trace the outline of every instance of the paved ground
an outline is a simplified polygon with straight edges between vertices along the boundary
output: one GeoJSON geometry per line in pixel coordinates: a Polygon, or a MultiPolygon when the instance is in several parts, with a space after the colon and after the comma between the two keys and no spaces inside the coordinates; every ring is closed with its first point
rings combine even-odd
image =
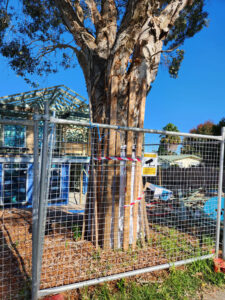
{"type": "Polygon", "coordinates": [[[217,291],[205,294],[203,297],[203,300],[225,300],[225,290],[217,290],[217,291]]]}

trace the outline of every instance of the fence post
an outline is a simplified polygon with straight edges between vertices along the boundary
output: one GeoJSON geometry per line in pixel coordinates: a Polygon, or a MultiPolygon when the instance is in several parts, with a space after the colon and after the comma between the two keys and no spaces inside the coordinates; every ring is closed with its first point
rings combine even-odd
{"type": "MultiPolygon", "coordinates": [[[[225,133],[225,127],[223,127],[221,131],[221,135],[222,139],[220,149],[220,153],[219,170],[219,174],[218,193],[218,198],[217,215],[216,234],[216,247],[215,252],[217,258],[218,256],[219,251],[220,235],[220,231],[221,213],[221,205],[222,193],[223,175],[224,156],[224,151],[225,133]]],[[[224,231],[224,227],[223,230],[223,258],[224,256],[224,238],[225,234],[224,231]]]]}
{"type": "Polygon", "coordinates": [[[37,285],[38,277],[37,252],[37,246],[38,240],[37,242],[38,232],[38,215],[39,197],[38,193],[39,179],[39,151],[38,146],[39,148],[38,140],[39,136],[39,132],[37,116],[36,111],[33,118],[34,122],[33,133],[34,134],[33,139],[34,148],[33,149],[33,184],[32,205],[32,300],[36,300],[37,298],[38,289],[37,285]]]}
{"type": "MultiPolygon", "coordinates": [[[[221,174],[222,172],[221,179],[221,183],[220,198],[222,195],[223,182],[224,166],[224,159],[225,143],[225,127],[222,127],[221,133],[222,137],[221,149],[222,155],[221,164],[220,169],[222,169],[221,174]]],[[[224,260],[225,258],[225,196],[224,199],[224,203],[223,218],[224,216],[223,225],[223,237],[222,252],[222,256],[224,260]]]]}
{"type": "Polygon", "coordinates": [[[38,289],[39,291],[41,272],[42,258],[44,242],[45,227],[46,219],[46,215],[47,209],[46,211],[47,201],[47,191],[46,193],[48,178],[48,142],[49,120],[49,111],[48,102],[45,102],[45,113],[43,133],[43,137],[42,152],[41,161],[40,184],[39,200],[38,219],[37,242],[37,298],[31,300],[36,300],[38,297],[38,289]]]}

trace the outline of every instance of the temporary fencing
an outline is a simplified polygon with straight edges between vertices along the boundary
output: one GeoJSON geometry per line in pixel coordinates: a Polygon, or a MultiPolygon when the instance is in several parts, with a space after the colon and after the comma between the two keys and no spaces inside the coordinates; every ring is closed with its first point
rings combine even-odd
{"type": "MultiPolygon", "coordinates": [[[[224,216],[223,173],[225,132],[220,136],[207,136],[194,134],[123,127],[113,125],[88,123],[55,118],[50,115],[47,108],[44,115],[35,115],[33,120],[19,121],[0,120],[2,130],[6,130],[6,125],[15,126],[26,126],[26,141],[31,143],[19,148],[11,154],[6,147],[0,157],[1,187],[1,248],[0,295],[1,299],[29,299],[31,288],[33,300],[46,295],[102,282],[140,274],[211,257],[218,254],[220,238],[220,229],[224,216]]],[[[18,127],[18,133],[24,131],[18,127]]]]}

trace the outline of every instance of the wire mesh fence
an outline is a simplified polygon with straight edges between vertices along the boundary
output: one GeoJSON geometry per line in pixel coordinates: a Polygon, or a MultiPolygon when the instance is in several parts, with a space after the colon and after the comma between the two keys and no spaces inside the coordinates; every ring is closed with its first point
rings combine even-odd
{"type": "MultiPolygon", "coordinates": [[[[69,122],[55,119],[56,133],[54,146],[58,153],[63,152],[71,159],[77,159],[73,166],[68,159],[68,169],[67,186],[69,197],[67,203],[64,207],[52,207],[48,209],[43,258],[40,291],[41,295],[48,293],[47,289],[52,288],[51,292],[58,290],[53,288],[66,285],[75,286],[74,283],[85,282],[95,279],[152,267],[175,262],[211,255],[216,247],[216,242],[219,170],[221,141],[215,139],[186,137],[182,138],[178,135],[171,142],[168,135],[164,135],[169,140],[164,141],[159,134],[145,133],[140,131],[123,130],[119,128],[115,130],[109,127],[93,126],[84,126],[88,148],[86,153],[82,153],[82,159],[86,158],[90,159],[86,165],[78,161],[79,140],[74,131],[74,140],[60,144],[57,136],[67,135],[69,122]],[[75,191],[74,186],[81,188],[75,191]]],[[[49,154],[53,161],[56,157],[53,150],[49,154]]]]}
{"type": "Polygon", "coordinates": [[[210,257],[217,251],[220,232],[220,223],[224,217],[224,207],[220,207],[221,189],[225,187],[221,182],[222,168],[221,152],[222,138],[127,128],[115,126],[91,124],[51,118],[46,116],[38,115],[26,124],[26,130],[14,127],[22,125],[1,122],[2,132],[13,131],[1,134],[3,143],[11,145],[7,148],[2,143],[0,159],[1,212],[0,299],[30,299],[31,281],[32,277],[32,299],[48,294],[110,279],[114,279],[167,267],[173,263],[178,264],[201,258],[210,257]]]}
{"type": "Polygon", "coordinates": [[[32,211],[29,209],[32,205],[33,166],[33,137],[32,133],[33,129],[32,124],[25,126],[23,122],[16,124],[12,124],[9,120],[9,124],[5,123],[0,125],[1,138],[0,153],[0,299],[22,299],[29,298],[30,294],[31,280],[32,256],[32,211]]]}

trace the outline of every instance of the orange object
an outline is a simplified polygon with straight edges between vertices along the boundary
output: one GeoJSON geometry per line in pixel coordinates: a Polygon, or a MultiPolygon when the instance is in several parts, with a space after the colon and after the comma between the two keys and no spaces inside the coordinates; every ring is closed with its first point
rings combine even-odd
{"type": "Polygon", "coordinates": [[[214,261],[214,271],[216,272],[220,272],[225,273],[225,260],[224,260],[220,258],[215,258],[214,261]]]}

